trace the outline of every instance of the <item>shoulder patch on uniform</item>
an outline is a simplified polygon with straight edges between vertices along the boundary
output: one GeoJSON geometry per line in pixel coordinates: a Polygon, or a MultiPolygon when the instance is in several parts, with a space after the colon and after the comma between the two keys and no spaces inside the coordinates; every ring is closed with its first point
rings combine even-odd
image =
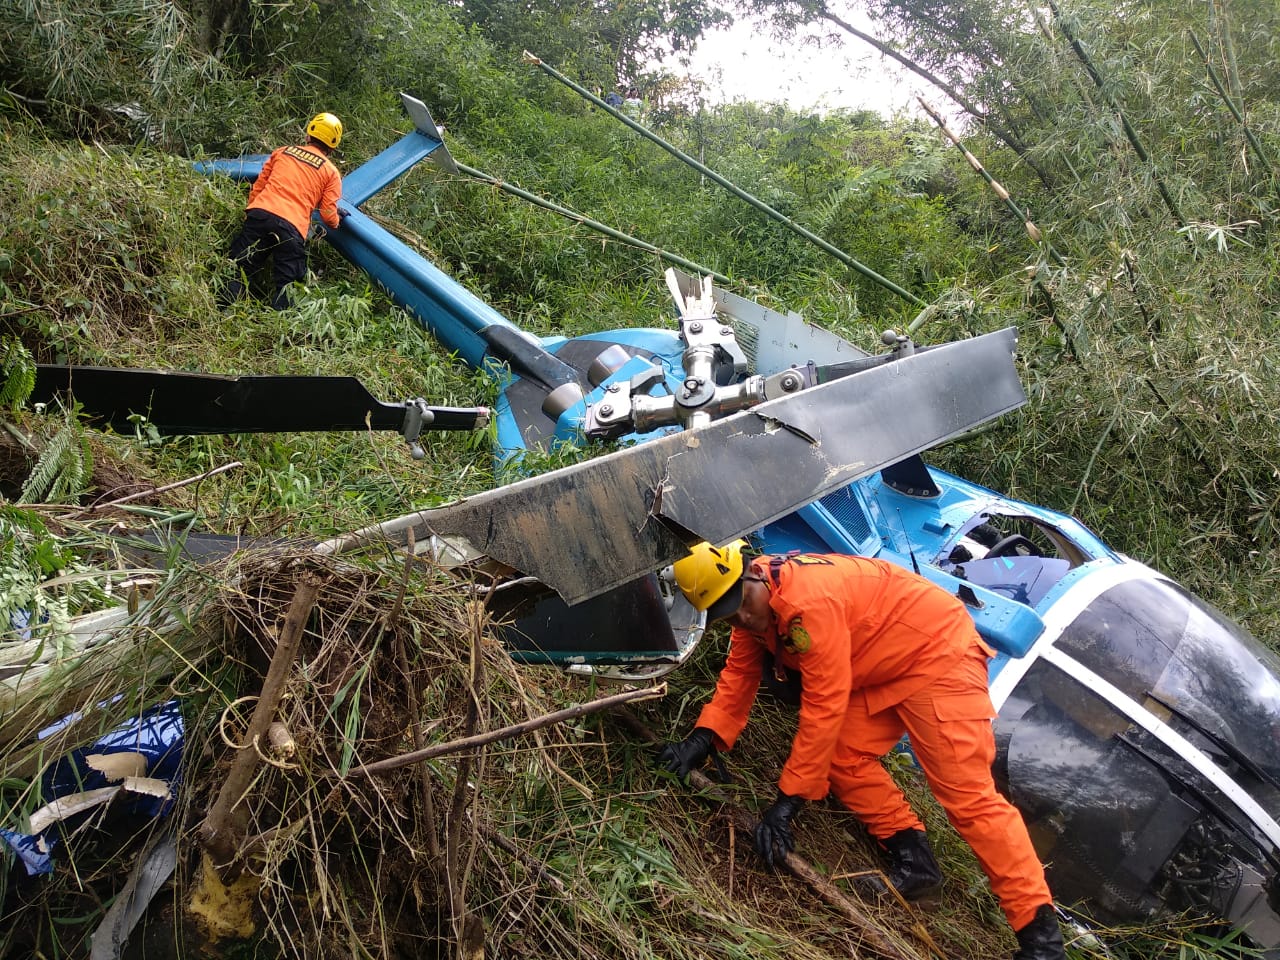
{"type": "Polygon", "coordinates": [[[832,565],[832,560],[824,556],[808,554],[798,554],[789,558],[790,562],[801,565],[832,565]]]}
{"type": "Polygon", "coordinates": [[[810,649],[812,641],[810,636],[803,626],[800,617],[795,617],[789,622],[787,635],[784,645],[788,651],[798,654],[804,654],[810,649]]]}
{"type": "Polygon", "coordinates": [[[291,146],[284,148],[284,153],[289,156],[302,162],[315,169],[320,169],[326,162],[324,158],[311,151],[299,146],[291,146]]]}

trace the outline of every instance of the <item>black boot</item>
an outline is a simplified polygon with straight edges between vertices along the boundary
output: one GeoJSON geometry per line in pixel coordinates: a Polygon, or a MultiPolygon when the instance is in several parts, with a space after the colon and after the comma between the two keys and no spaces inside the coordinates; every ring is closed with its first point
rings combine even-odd
{"type": "Polygon", "coordinates": [[[1033,920],[1015,933],[1020,947],[1012,960],[1065,960],[1065,949],[1061,930],[1053,907],[1048,903],[1038,908],[1033,920]]]}
{"type": "Polygon", "coordinates": [[[925,833],[916,829],[904,829],[885,839],[878,841],[887,858],[887,875],[890,882],[904,898],[910,901],[936,897],[941,885],[942,875],[933,854],[925,833]]]}

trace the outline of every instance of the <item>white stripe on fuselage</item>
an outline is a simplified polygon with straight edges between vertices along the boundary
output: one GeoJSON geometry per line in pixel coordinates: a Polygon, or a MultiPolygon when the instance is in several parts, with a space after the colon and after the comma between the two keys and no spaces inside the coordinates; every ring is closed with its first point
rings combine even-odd
{"type": "Polygon", "coordinates": [[[1024,657],[1009,660],[1000,671],[990,685],[990,695],[997,712],[1001,709],[1005,701],[1042,652],[1053,644],[1065,629],[1091,604],[1103,593],[1119,584],[1134,580],[1162,579],[1152,570],[1132,560],[1091,572],[1067,590],[1043,615],[1044,630],[1024,657]]]}

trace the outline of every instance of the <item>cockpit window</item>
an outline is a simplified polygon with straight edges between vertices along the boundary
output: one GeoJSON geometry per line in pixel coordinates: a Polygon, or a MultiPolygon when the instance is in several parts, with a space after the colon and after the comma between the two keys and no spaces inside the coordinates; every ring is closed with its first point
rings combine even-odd
{"type": "Polygon", "coordinates": [[[1058,530],[1029,517],[991,514],[981,514],[970,523],[952,544],[946,556],[937,560],[940,567],[958,577],[979,585],[1034,608],[1053,586],[1073,568],[1092,558],[1086,552],[1058,530]]]}
{"type": "Polygon", "coordinates": [[[975,518],[963,531],[952,547],[946,561],[952,563],[962,563],[966,560],[1027,557],[1040,557],[1066,560],[1070,567],[1077,566],[1092,558],[1086,551],[1057,529],[1027,516],[984,513],[975,518]]]}
{"type": "Polygon", "coordinates": [[[1037,658],[1003,704],[996,722],[997,780],[1020,807],[1047,867],[1056,896],[1090,900],[1099,919],[1138,920],[1157,906],[1226,917],[1269,951],[1280,945],[1277,887],[1280,858],[1271,832],[1280,795],[1280,658],[1228,619],[1175,584],[1150,574],[1116,582],[1084,607],[1054,641],[1056,660],[1037,658]]]}
{"type": "Polygon", "coordinates": [[[1101,674],[1139,703],[1150,703],[1176,726],[1213,740],[1212,752],[1239,752],[1251,758],[1273,784],[1280,782],[1280,657],[1263,647],[1248,632],[1171,581],[1141,579],[1118,584],[1093,601],[1063,633],[1057,644],[1094,672],[1101,674]]]}

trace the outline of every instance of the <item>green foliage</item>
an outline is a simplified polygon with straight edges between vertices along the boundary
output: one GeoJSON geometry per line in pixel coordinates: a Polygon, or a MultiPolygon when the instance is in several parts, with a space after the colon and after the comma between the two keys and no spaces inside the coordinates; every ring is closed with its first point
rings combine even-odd
{"type": "Polygon", "coordinates": [[[498,0],[464,0],[459,5],[463,19],[483,31],[497,47],[515,56],[525,49],[580,78],[583,83],[611,89],[640,83],[656,55],[689,49],[706,30],[730,22],[728,14],[705,0],[559,0],[536,4],[515,4],[498,0]]]}
{"type": "Polygon", "coordinates": [[[223,199],[235,193],[234,187],[197,178],[183,160],[143,151],[110,151],[49,142],[21,128],[11,129],[0,162],[0,213],[7,226],[0,240],[0,261],[7,266],[0,278],[0,330],[24,342],[40,362],[72,357],[84,363],[112,354],[118,359],[149,352],[174,335],[183,319],[213,310],[206,279],[220,264],[219,223],[227,223],[228,207],[223,199]]]}
{"type": "Polygon", "coordinates": [[[17,340],[8,338],[0,339],[0,374],[4,375],[0,383],[0,407],[6,406],[15,408],[23,403],[31,393],[35,383],[35,365],[28,350],[17,340]]]}
{"type": "Polygon", "coordinates": [[[87,488],[93,471],[93,457],[84,428],[80,425],[73,411],[65,411],[62,423],[45,442],[35,465],[22,487],[18,500],[21,504],[74,502],[87,488]]]}
{"type": "MultiPolygon", "coordinates": [[[[22,507],[0,504],[0,635],[19,628],[27,636],[56,645],[62,643],[71,617],[101,605],[107,597],[99,577],[76,577],[90,569],[77,558],[71,542],[52,533],[38,514],[22,507]]],[[[0,643],[0,660],[11,666],[4,645],[0,643]]]]}
{"type": "Polygon", "coordinates": [[[1197,960],[1260,960],[1264,952],[1248,945],[1240,931],[1223,930],[1220,926],[1191,917],[1175,918],[1163,925],[1145,928],[1113,929],[1086,932],[1071,941],[1074,955],[1084,960],[1197,960]]]}
{"type": "MultiPolygon", "coordinates": [[[[252,129],[243,122],[279,95],[277,91],[234,73],[199,42],[206,32],[181,5],[143,0],[75,0],[16,0],[0,9],[0,120],[37,117],[52,131],[104,142],[125,143],[147,142],[182,151],[202,142],[223,145],[251,142],[252,129]]],[[[281,5],[245,4],[245,10],[277,11],[281,5]]]]}
{"type": "MultiPolygon", "coordinates": [[[[1280,601],[1266,585],[1280,572],[1280,510],[1274,495],[1280,396],[1273,345],[1280,322],[1276,184],[1261,156],[1279,157],[1280,86],[1272,69],[1279,16],[1273,4],[1115,6],[1078,0],[1054,15],[1002,0],[876,0],[879,33],[981,113],[955,126],[972,152],[1026,209],[1066,262],[1053,262],[953,147],[924,124],[860,114],[798,114],[781,105],[704,106],[642,74],[656,44],[689,41],[715,17],[704,2],[504,4],[410,0],[76,4],[24,0],[0,10],[0,328],[6,347],[0,404],[21,402],[32,358],[244,373],[308,372],[358,375],[376,395],[454,405],[493,404],[494,382],[466,370],[327,246],[312,245],[310,274],[285,312],[244,301],[222,315],[210,296],[243,205],[243,186],[193,175],[187,157],[260,150],[297,137],[300,123],[319,108],[339,112],[348,130],[340,162],[350,169],[408,129],[394,93],[420,95],[446,127],[450,150],[464,162],[736,278],[735,291],[816,321],[866,348],[919,313],[517,60],[525,46],[588,85],[649,84],[645,121],[687,153],[930,303],[917,336],[935,342],[1017,323],[1029,404],[982,435],[933,454],[937,463],[1016,496],[1074,512],[1120,550],[1153,563],[1271,637],[1280,625],[1280,601]],[[1258,140],[1255,148],[1212,85],[1189,37],[1194,32],[1258,140]],[[1186,221],[1173,221],[1162,184],[1186,221]],[[1082,40],[1087,67],[1063,28],[1082,40]],[[1149,156],[1139,158],[1126,119],[1149,156]]],[[[606,956],[823,956],[835,934],[793,910],[777,925],[720,894],[717,851],[687,803],[639,775],[643,760],[599,762],[618,739],[591,741],[576,765],[514,751],[499,758],[512,779],[477,781],[493,829],[568,880],[568,895],[529,908],[528,886],[513,895],[498,861],[486,862],[482,890],[501,950],[589,941],[606,956]]],[[[413,464],[396,437],[354,434],[135,439],[94,436],[95,460],[176,481],[237,462],[242,466],[170,492],[166,504],[216,531],[315,538],[486,488],[507,476],[489,462],[488,435],[427,434],[428,459],[413,464]]],[[[422,165],[364,207],[449,274],[531,332],[564,335],[673,322],[655,260],[486,186],[422,165]]],[[[73,556],[32,511],[0,507],[5,604],[61,622],[92,600],[60,593],[73,556]]],[[[86,433],[68,417],[56,426],[22,499],[71,500],[90,482],[86,433]]],[[[1136,956],[1211,956],[1233,950],[1205,932],[1175,927],[1166,935],[1108,931],[1108,941],[1136,956]]],[[[769,713],[736,753],[752,784],[771,784],[790,719],[769,713]]],[[[659,721],[686,727],[714,676],[715,652],[707,645],[675,681],[659,721]]],[[[345,689],[326,734],[346,749],[385,701],[361,678],[345,689]]],[[[840,36],[836,4],[759,1],[784,29],[814,19],[840,36]]],[[[522,471],[550,469],[602,451],[567,445],[526,458],[522,471]]],[[[490,677],[498,702],[521,703],[521,680],[490,677]]],[[[955,955],[1008,953],[986,943],[955,955]]],[[[436,702],[440,717],[456,717],[456,704],[436,702]]],[[[956,912],[991,910],[971,897],[956,912]]]]}

